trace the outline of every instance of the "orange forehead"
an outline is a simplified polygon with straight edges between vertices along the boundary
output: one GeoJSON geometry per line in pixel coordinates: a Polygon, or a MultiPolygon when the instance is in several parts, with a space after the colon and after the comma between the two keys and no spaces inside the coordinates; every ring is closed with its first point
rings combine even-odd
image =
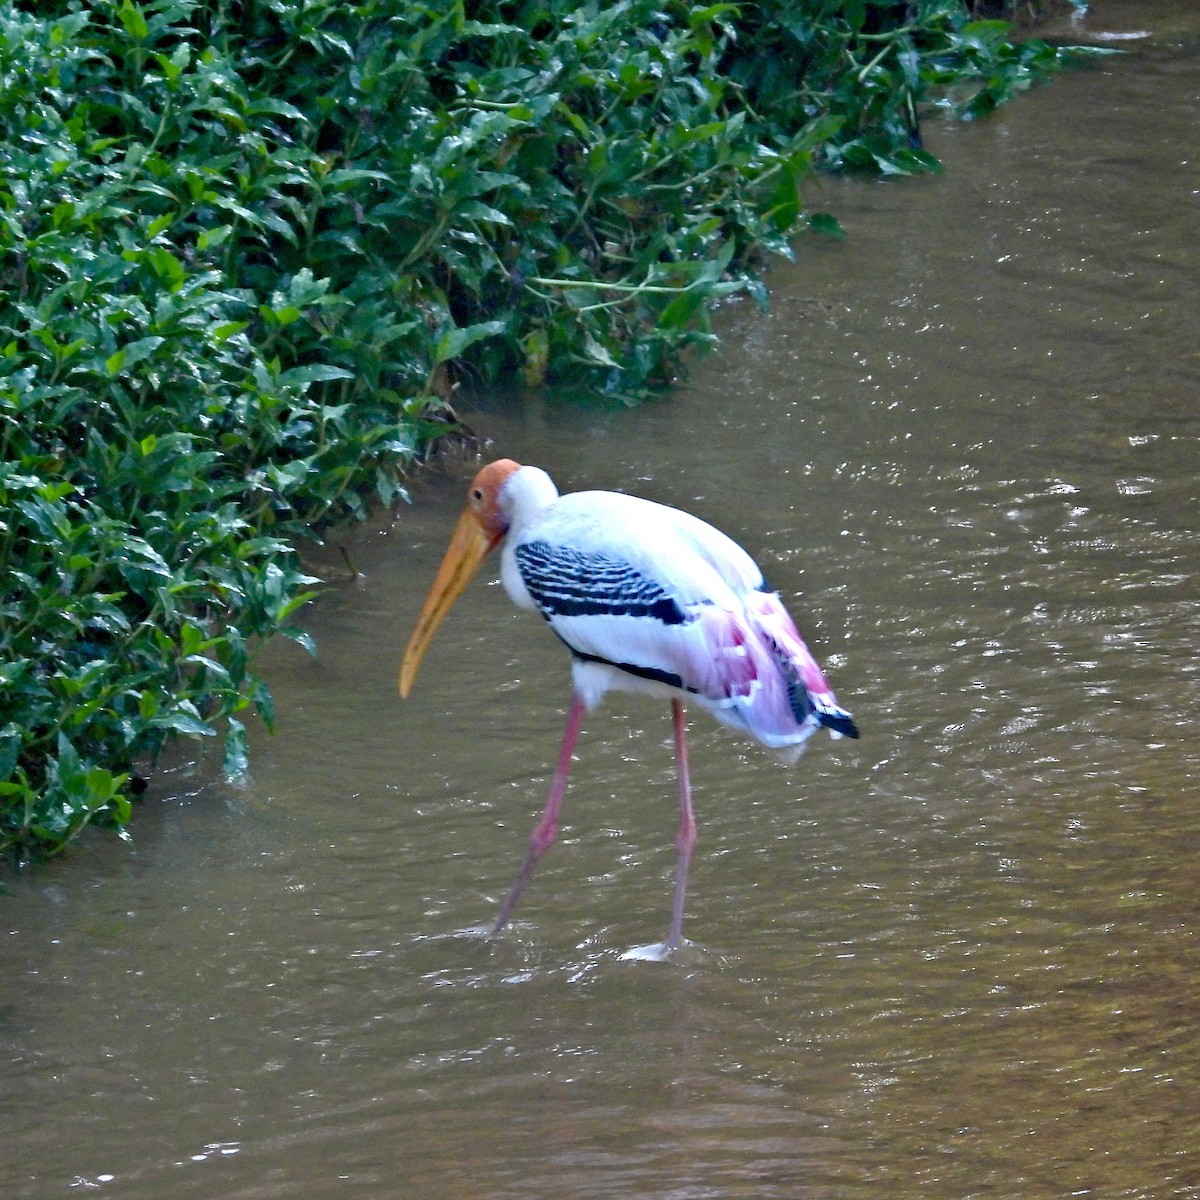
{"type": "Polygon", "coordinates": [[[504,484],[521,466],[513,460],[503,459],[489,464],[480,470],[469,485],[467,499],[467,508],[479,522],[492,546],[496,545],[508,528],[508,518],[500,511],[499,494],[504,484]]]}
{"type": "Polygon", "coordinates": [[[468,499],[476,504],[481,502],[490,506],[494,505],[496,496],[506,480],[521,466],[511,459],[501,459],[486,465],[474,477],[468,489],[468,499]]]}

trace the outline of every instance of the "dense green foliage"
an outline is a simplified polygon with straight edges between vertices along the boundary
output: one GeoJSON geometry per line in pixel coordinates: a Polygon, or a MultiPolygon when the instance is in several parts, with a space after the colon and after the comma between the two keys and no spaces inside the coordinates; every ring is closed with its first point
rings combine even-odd
{"type": "Polygon", "coordinates": [[[672,373],[686,347],[710,340],[706,303],[740,289],[765,298],[752,266],[764,251],[785,254],[798,227],[839,232],[834,217],[803,211],[802,184],[818,165],[904,174],[937,166],[921,147],[916,114],[932,88],[960,88],[963,111],[979,114],[1059,61],[1044,45],[1011,46],[1003,24],[970,23],[957,0],[767,0],[745,8],[655,0],[414,3],[410,0],[77,0],[0,8],[0,844],[20,854],[54,852],[90,822],[121,829],[129,815],[130,767],[173,735],[224,736],[226,769],[242,767],[244,709],[271,720],[270,696],[251,668],[253,646],[282,629],[308,594],[293,540],[314,526],[399,494],[399,471],[427,436],[455,377],[577,380],[590,390],[635,396],[672,373]]]}

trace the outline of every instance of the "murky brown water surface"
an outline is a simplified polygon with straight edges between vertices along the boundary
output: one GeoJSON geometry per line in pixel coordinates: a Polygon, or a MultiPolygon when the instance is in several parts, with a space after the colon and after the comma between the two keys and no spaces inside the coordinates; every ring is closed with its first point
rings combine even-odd
{"type": "Polygon", "coordinates": [[[396,660],[458,510],[462,478],[421,480],[421,505],[351,546],[366,579],[329,594],[309,615],[320,659],[283,647],[269,659],[282,731],[256,744],[254,785],[238,790],[167,778],[136,821],[134,849],[96,838],[67,862],[15,879],[0,906],[4,944],[0,995],[0,1195],[40,1200],[91,1190],[123,1198],[560,1197],[1172,1197],[1200,1195],[1199,802],[1197,541],[1200,14],[1191,3],[1094,3],[1090,30],[1149,31],[1128,60],[1059,79],[977,126],[929,125],[929,142],[949,165],[945,177],[892,184],[829,181],[823,199],[850,231],[844,244],[802,244],[797,267],[775,271],[772,315],[730,311],[723,350],[663,403],[610,416],[493,402],[473,419],[504,454],[547,466],[564,488],[615,486],[696,510],[743,540],[788,597],[865,734],[859,743],[819,741],[793,771],[706,721],[692,727],[699,842],[687,931],[695,944],[673,964],[626,962],[622,952],[663,935],[670,901],[674,807],[667,706],[619,699],[587,720],[563,831],[506,935],[485,941],[465,933],[496,910],[543,798],[568,693],[565,655],[534,618],[514,614],[498,585],[472,588],[435,644],[411,702],[394,696],[396,660]]]}

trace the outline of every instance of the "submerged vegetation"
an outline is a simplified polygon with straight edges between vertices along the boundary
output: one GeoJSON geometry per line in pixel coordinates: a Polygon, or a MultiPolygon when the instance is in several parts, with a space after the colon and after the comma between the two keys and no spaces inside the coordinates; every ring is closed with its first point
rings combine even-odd
{"type": "Polygon", "coordinates": [[[766,302],[756,263],[786,253],[799,230],[838,234],[836,217],[805,209],[805,183],[818,168],[904,174],[937,168],[921,141],[919,119],[931,102],[979,116],[1064,60],[1040,42],[1012,43],[1002,23],[972,20],[959,0],[763,0],[757,4],[555,0],[305,0],[43,0],[0,8],[0,846],[19,856],[57,852],[90,823],[120,830],[129,818],[134,768],[175,735],[222,738],[226,771],[243,769],[245,712],[272,723],[271,697],[252,669],[253,647],[274,632],[305,640],[289,621],[312,587],[296,559],[296,538],[402,492],[401,471],[441,424],[454,380],[568,381],[594,392],[635,398],[672,374],[684,349],[711,341],[708,304],[739,291],[766,302]]]}

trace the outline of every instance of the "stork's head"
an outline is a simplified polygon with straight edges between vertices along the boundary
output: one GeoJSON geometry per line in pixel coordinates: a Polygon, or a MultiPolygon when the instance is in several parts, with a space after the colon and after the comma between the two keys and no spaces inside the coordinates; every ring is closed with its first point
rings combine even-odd
{"type": "Polygon", "coordinates": [[[399,676],[399,690],[402,697],[407,697],[423,657],[437,629],[488,553],[502,541],[509,527],[509,506],[503,502],[502,493],[505,483],[521,468],[518,463],[506,458],[489,464],[477,473],[468,487],[466,504],[404,653],[399,676]]]}

